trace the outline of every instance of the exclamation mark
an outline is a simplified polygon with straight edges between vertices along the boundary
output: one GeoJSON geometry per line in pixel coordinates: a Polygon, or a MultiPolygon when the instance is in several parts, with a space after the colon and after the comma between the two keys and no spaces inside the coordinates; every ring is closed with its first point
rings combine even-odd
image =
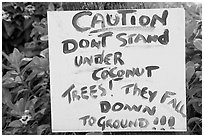
{"type": "Polygon", "coordinates": [[[112,90],[113,86],[113,81],[111,79],[109,82],[109,89],[112,90]]]}
{"type": "Polygon", "coordinates": [[[132,16],[131,19],[131,25],[135,25],[136,24],[136,20],[135,16],[132,16]]]}

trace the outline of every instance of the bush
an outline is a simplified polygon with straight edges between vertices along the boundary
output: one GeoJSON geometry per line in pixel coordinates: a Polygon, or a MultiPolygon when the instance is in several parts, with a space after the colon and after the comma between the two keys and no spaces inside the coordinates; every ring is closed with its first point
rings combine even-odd
{"type": "MultiPolygon", "coordinates": [[[[202,4],[176,2],[172,3],[157,3],[153,2],[149,3],[136,2],[136,3],[103,2],[61,3],[57,2],[53,3],[40,2],[31,3],[33,2],[5,2],[1,4],[3,9],[2,20],[2,56],[3,54],[2,63],[2,134],[82,134],[87,134],[85,133],[52,133],[51,128],[50,92],[49,83],[49,68],[47,26],[46,14],[47,10],[79,10],[88,9],[92,10],[97,9],[101,10],[112,9],[129,9],[134,8],[138,9],[151,8],[167,8],[184,7],[186,14],[186,28],[185,32],[186,48],[186,89],[188,132],[176,133],[171,134],[202,134],[202,72],[202,21],[201,16],[202,8],[202,4]]],[[[125,132],[125,134],[147,134],[149,133],[129,132],[125,132]]],[[[112,132],[110,133],[86,133],[89,134],[120,134],[112,132]]]]}

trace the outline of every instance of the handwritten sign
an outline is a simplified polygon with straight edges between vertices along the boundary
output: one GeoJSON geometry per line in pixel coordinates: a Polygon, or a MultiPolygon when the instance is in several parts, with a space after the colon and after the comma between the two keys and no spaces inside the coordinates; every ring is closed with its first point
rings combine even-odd
{"type": "Polygon", "coordinates": [[[55,132],[111,131],[186,131],[186,104],[185,79],[184,18],[184,9],[129,9],[127,10],[102,10],[70,11],[54,11],[48,12],[49,52],[50,59],[52,123],[52,130],[55,132]]]}

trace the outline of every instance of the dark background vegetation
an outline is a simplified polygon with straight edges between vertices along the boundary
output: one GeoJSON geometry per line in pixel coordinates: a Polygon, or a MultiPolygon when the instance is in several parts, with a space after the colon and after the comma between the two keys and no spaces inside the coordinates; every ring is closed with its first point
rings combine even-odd
{"type": "Polygon", "coordinates": [[[121,134],[196,134],[202,134],[202,60],[202,12],[202,4],[194,3],[173,2],[173,3],[162,2],[158,3],[152,2],[95,2],[80,2],[76,3],[72,2],[67,3],[55,2],[3,2],[2,5],[2,84],[2,134],[52,134],[57,135],[72,134],[106,134],[110,135],[121,134]],[[146,132],[113,132],[87,133],[83,132],[79,133],[70,132],[62,133],[52,133],[51,128],[50,92],[49,81],[49,68],[47,26],[47,11],[78,10],[100,10],[123,9],[134,9],[166,8],[185,8],[185,30],[186,64],[186,84],[187,118],[187,132],[160,132],[156,133],[146,132]]]}

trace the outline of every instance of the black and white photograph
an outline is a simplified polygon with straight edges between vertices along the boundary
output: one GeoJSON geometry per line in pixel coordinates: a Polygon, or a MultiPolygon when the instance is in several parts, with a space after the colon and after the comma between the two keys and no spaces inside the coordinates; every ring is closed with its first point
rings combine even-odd
{"type": "Polygon", "coordinates": [[[10,2],[5,1],[0,4],[2,8],[2,72],[2,135],[202,135],[202,1],[183,2],[117,1],[69,1],[65,2],[55,1],[46,2],[38,1],[10,2]]]}

